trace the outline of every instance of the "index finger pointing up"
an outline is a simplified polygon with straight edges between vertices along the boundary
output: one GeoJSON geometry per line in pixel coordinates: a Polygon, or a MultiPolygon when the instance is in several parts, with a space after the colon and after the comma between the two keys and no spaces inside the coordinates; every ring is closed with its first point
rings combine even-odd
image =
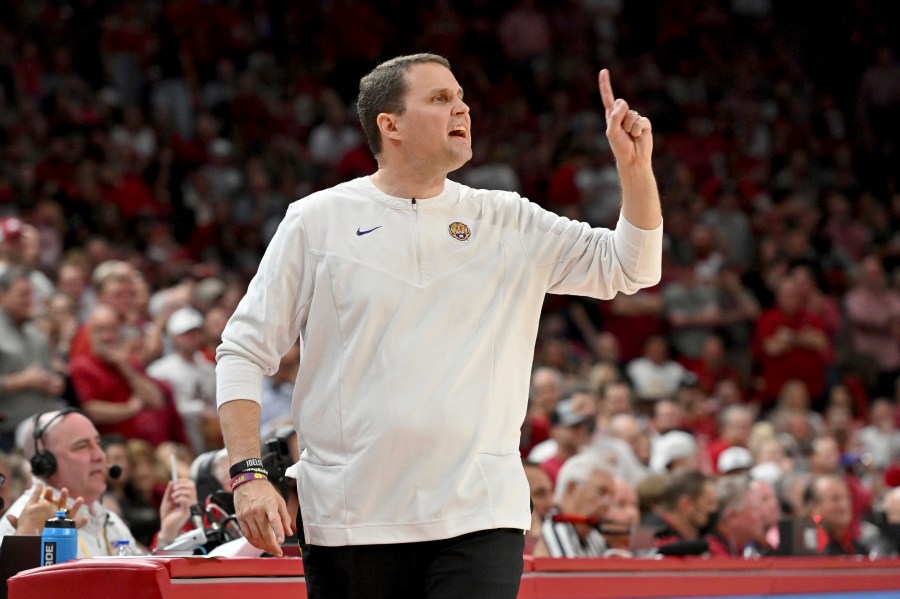
{"type": "Polygon", "coordinates": [[[610,75],[608,69],[601,69],[599,76],[599,88],[601,97],[606,113],[607,119],[614,106],[615,99],[611,85],[610,75]]]}

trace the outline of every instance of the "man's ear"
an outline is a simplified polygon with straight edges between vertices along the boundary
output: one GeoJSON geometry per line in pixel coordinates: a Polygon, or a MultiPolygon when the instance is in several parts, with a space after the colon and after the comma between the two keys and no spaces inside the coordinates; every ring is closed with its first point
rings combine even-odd
{"type": "Polygon", "coordinates": [[[554,500],[554,504],[564,513],[568,511],[572,500],[572,495],[579,485],[574,481],[570,481],[566,484],[565,489],[558,502],[554,500]]]}
{"type": "Polygon", "coordinates": [[[567,499],[571,498],[577,489],[579,485],[579,483],[575,481],[569,481],[566,486],[564,497],[567,499]]]}
{"type": "Polygon", "coordinates": [[[376,122],[383,138],[396,140],[400,139],[400,133],[397,125],[397,121],[394,115],[386,113],[380,113],[376,118],[376,122]]]}

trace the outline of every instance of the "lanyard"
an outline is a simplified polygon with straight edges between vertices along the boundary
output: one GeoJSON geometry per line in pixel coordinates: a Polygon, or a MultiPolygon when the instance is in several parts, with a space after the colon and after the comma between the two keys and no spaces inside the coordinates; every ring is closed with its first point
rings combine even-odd
{"type": "MultiPolygon", "coordinates": [[[[107,536],[106,525],[101,528],[101,532],[105,544],[107,549],[107,555],[112,556],[113,552],[107,536]]],[[[78,543],[82,553],[86,559],[92,557],[88,551],[83,539],[79,533],[78,536],[78,543]]]]}

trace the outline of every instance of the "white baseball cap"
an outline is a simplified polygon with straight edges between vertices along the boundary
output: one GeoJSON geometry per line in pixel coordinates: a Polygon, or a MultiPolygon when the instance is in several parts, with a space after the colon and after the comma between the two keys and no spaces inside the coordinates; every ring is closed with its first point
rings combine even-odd
{"type": "Polygon", "coordinates": [[[189,307],[183,307],[172,313],[167,322],[166,327],[166,331],[169,336],[175,336],[183,334],[193,330],[202,328],[204,322],[204,318],[202,314],[193,308],[189,307]]]}
{"type": "Polygon", "coordinates": [[[672,462],[678,459],[686,458],[697,454],[698,448],[696,440],[694,436],[686,432],[678,430],[673,430],[662,435],[653,440],[651,446],[650,469],[659,473],[665,473],[672,462]]]}
{"type": "Polygon", "coordinates": [[[749,470],[753,465],[753,457],[750,451],[744,447],[736,446],[732,446],[721,452],[717,461],[717,468],[720,474],[728,474],[738,470],[749,470]]]}

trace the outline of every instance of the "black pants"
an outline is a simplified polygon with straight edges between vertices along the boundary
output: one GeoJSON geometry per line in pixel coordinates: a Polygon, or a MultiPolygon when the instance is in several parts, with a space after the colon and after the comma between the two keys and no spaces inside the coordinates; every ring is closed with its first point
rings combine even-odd
{"type": "Polygon", "coordinates": [[[302,544],[308,599],[516,599],[523,570],[524,535],[522,530],[498,529],[475,532],[445,540],[398,544],[331,547],[302,544]]]}

